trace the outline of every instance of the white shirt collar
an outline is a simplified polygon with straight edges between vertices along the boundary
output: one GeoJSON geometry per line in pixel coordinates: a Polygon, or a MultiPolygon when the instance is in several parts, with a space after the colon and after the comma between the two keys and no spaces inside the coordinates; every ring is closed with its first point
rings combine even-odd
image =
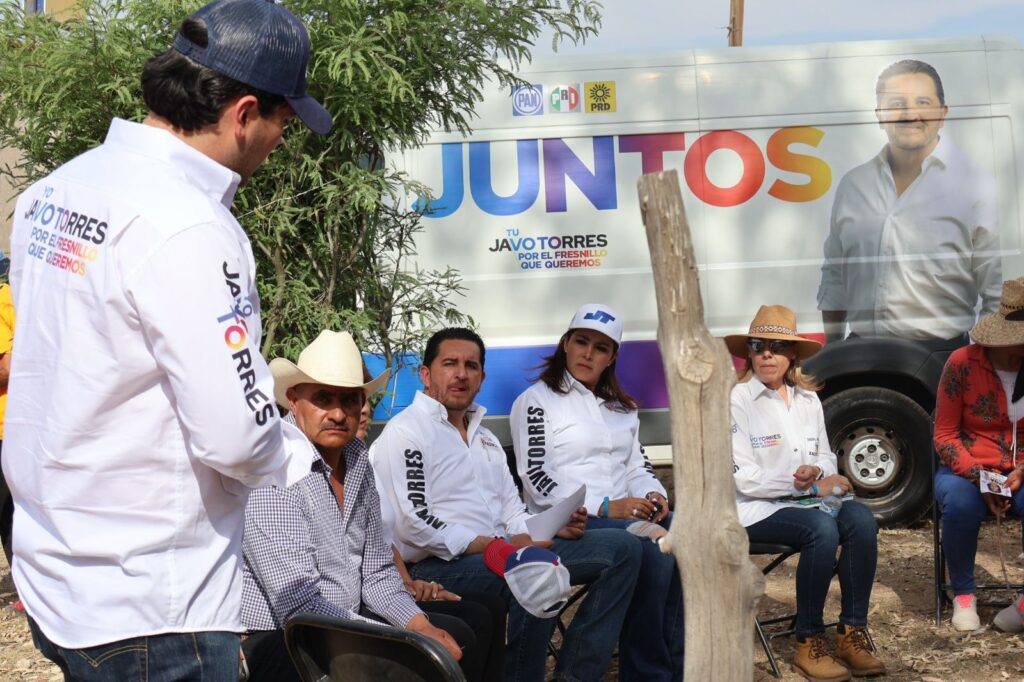
{"type": "Polygon", "coordinates": [[[178,168],[188,182],[229,209],[242,179],[238,174],[185,143],[168,131],[152,126],[115,118],[111,122],[104,144],[127,149],[136,154],[140,154],[164,161],[178,168]]]}
{"type": "MultiPolygon", "coordinates": [[[[447,407],[421,390],[416,393],[412,405],[424,413],[437,421],[449,424],[447,407]]],[[[466,413],[469,418],[467,431],[471,438],[474,431],[487,411],[485,407],[473,401],[466,413]]]]}
{"type": "MultiPolygon", "coordinates": [[[[959,157],[959,151],[956,147],[947,137],[949,136],[939,135],[936,146],[928,157],[926,157],[922,163],[922,169],[934,164],[944,168],[957,161],[959,157]]],[[[888,160],[888,152],[889,146],[887,142],[881,149],[874,159],[887,174],[891,175],[891,170],[888,160]]]]}
{"type": "MultiPolygon", "coordinates": [[[[756,375],[752,374],[750,379],[746,382],[751,395],[752,399],[756,399],[761,396],[766,396],[770,398],[775,397],[781,398],[782,396],[775,390],[771,389],[764,385],[756,375]]],[[[802,389],[796,386],[786,384],[789,394],[795,399],[802,396],[802,389]]]]}

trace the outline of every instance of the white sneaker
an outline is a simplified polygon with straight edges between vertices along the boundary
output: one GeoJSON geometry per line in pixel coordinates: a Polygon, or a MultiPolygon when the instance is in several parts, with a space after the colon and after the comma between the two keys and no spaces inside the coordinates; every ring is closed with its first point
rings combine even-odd
{"type": "Polygon", "coordinates": [[[970,594],[968,595],[956,595],[953,599],[953,608],[952,625],[956,631],[971,631],[979,629],[981,626],[979,617],[977,613],[975,595],[970,594]]]}
{"type": "Polygon", "coordinates": [[[993,622],[994,626],[1003,632],[1012,633],[1019,633],[1024,631],[1024,592],[1016,596],[1013,603],[999,612],[996,616],[993,622]]]}

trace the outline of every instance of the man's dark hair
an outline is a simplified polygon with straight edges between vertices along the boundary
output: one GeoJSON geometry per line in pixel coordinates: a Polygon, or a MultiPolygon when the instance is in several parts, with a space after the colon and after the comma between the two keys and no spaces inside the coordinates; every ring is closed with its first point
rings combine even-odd
{"type": "MultiPolygon", "coordinates": [[[[150,111],[165,119],[181,131],[194,131],[216,122],[223,107],[233,100],[246,95],[257,96],[259,115],[266,118],[286,102],[284,97],[259,90],[201,65],[171,47],[166,51],[148,60],[144,67],[141,78],[143,98],[150,111]]],[[[180,33],[201,48],[208,45],[208,35],[205,21],[190,17],[181,24],[180,33]]]]}
{"type": "Polygon", "coordinates": [[[450,340],[461,340],[473,342],[478,346],[480,353],[480,361],[481,369],[484,369],[485,349],[484,343],[479,335],[468,328],[456,327],[442,329],[434,333],[428,340],[423,357],[423,365],[429,367],[439,354],[440,346],[443,341],[450,340]]]}
{"type": "Polygon", "coordinates": [[[891,64],[882,71],[876,82],[876,102],[884,90],[885,81],[896,76],[910,74],[925,74],[932,79],[941,105],[945,105],[944,91],[940,77],[934,67],[922,61],[911,59],[906,59],[891,64]]]}

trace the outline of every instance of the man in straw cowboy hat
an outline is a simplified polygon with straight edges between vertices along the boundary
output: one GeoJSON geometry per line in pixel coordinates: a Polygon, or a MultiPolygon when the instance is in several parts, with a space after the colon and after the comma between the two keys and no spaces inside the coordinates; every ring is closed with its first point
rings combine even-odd
{"type": "Polygon", "coordinates": [[[786,544],[800,549],[796,578],[797,614],[793,625],[797,640],[794,664],[806,678],[820,682],[839,682],[857,676],[884,674],[886,666],[874,655],[866,627],[877,556],[877,525],[868,507],[852,499],[845,500],[834,515],[816,509],[819,498],[852,492],[851,482],[838,473],[836,456],[830,451],[822,409],[813,379],[800,372],[799,361],[819,351],[821,344],[797,335],[795,314],[783,305],[765,305],[760,308],[746,333],[725,337],[730,353],[746,361],[743,373],[731,392],[732,441],[738,517],[753,542],[786,544]],[[823,610],[833,573],[838,573],[842,597],[836,638],[825,632],[823,610]]]}
{"type": "MultiPolygon", "coordinates": [[[[998,311],[981,319],[970,332],[973,344],[954,351],[947,360],[940,381],[935,415],[934,444],[941,461],[934,483],[936,503],[941,509],[943,530],[942,540],[954,595],[952,625],[957,630],[969,631],[981,627],[975,596],[974,565],[981,522],[989,512],[1000,518],[1012,510],[1019,516],[1024,516],[1024,458],[1020,453],[1024,440],[1018,435],[1019,423],[1024,411],[1024,278],[1004,282],[998,311]],[[980,472],[985,470],[1008,476],[1005,483],[1012,496],[1007,497],[981,489],[980,472]]],[[[996,617],[995,625],[1004,631],[1019,632],[1024,629],[1024,601],[1019,594],[1013,604],[996,617]]]]}
{"type": "Polygon", "coordinates": [[[258,488],[250,495],[245,514],[242,619],[250,633],[242,644],[254,681],[276,682],[299,679],[284,644],[283,627],[292,615],[303,612],[349,619],[363,619],[359,612],[364,607],[393,625],[418,632],[439,641],[457,660],[463,656],[459,645],[447,631],[431,624],[406,589],[392,561],[392,552],[382,533],[379,501],[364,442],[356,437],[360,413],[367,398],[387,384],[388,370],[365,382],[362,357],[350,333],[325,330],[299,354],[298,364],[281,357],[271,361],[270,368],[275,380],[274,395],[279,405],[291,410],[286,419],[292,420],[311,442],[319,455],[303,478],[290,486],[258,488]]]}

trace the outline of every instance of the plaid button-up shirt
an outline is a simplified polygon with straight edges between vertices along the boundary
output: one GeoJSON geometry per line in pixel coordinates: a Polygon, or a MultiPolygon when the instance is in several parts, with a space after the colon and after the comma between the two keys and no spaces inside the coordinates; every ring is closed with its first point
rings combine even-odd
{"type": "Polygon", "coordinates": [[[283,628],[289,617],[302,611],[352,619],[362,619],[357,614],[362,603],[393,625],[403,627],[421,611],[405,588],[393,563],[392,549],[383,541],[379,501],[364,442],[355,438],[345,449],[344,509],[340,509],[330,484],[331,468],[318,456],[307,476],[288,488],[266,487],[252,491],[245,512],[242,619],[247,629],[255,631],[283,628]]]}

